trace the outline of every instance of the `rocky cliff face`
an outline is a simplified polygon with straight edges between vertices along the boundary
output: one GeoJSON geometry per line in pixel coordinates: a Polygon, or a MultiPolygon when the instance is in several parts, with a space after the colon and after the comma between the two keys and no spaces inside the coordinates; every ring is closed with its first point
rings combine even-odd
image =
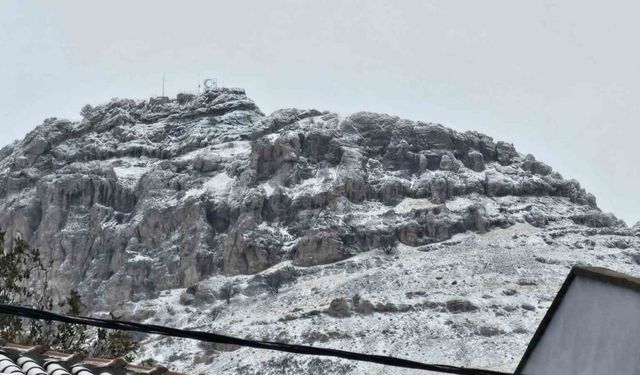
{"type": "MultiPolygon", "coordinates": [[[[308,288],[317,288],[314,312],[330,297],[349,297],[351,293],[367,293],[371,297],[393,291],[382,280],[392,280],[413,299],[428,295],[418,278],[432,279],[432,272],[451,282],[468,282],[467,289],[483,280],[499,293],[515,272],[531,260],[541,275],[555,268],[555,277],[543,282],[546,295],[551,295],[567,264],[577,261],[598,261],[597,248],[609,249],[611,260],[633,270],[639,232],[597,208],[595,199],[574,180],[567,180],[531,155],[520,155],[512,145],[475,132],[461,133],[436,124],[404,120],[394,116],[360,112],[347,117],[314,110],[285,109],[266,116],[241,91],[223,90],[197,96],[181,95],[175,100],[115,100],[97,107],[84,107],[80,123],[50,118],[24,138],[0,151],[0,226],[8,231],[7,242],[20,236],[39,248],[53,262],[56,291],[60,296],[76,286],[96,308],[141,308],[134,302],[166,301],[165,293],[212,280],[213,286],[225,279],[244,283],[245,308],[261,309],[260,276],[290,264],[306,282],[294,283],[288,292],[296,309],[309,310],[308,288]],[[565,253],[562,261],[545,258],[551,250],[565,253]],[[346,271],[360,276],[348,280],[339,275],[346,271]],[[527,261],[519,251],[504,251],[525,246],[527,261]],[[380,249],[396,256],[384,257],[380,249]]],[[[423,310],[447,312],[445,285],[438,284],[440,299],[417,302],[407,307],[388,307],[381,301],[363,309],[371,314],[406,314],[423,310]]],[[[279,309],[281,315],[263,333],[268,338],[279,330],[278,319],[312,319],[279,309]]],[[[357,340],[358,334],[315,338],[328,344],[357,340]]],[[[206,361],[187,356],[186,366],[209,366],[206,361]]],[[[361,316],[362,330],[373,316],[361,316]]],[[[244,373],[251,373],[251,364],[242,364],[244,373]]],[[[484,312],[485,301],[473,306],[484,312]]],[[[345,364],[345,372],[360,371],[345,364]]],[[[302,337],[287,337],[298,342],[302,337]]]]}

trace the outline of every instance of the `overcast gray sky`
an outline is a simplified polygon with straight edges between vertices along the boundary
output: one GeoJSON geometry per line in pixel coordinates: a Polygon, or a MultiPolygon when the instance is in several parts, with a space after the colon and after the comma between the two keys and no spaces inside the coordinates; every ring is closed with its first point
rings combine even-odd
{"type": "Polygon", "coordinates": [[[597,197],[599,206],[632,224],[640,219],[640,155],[639,146],[640,52],[636,42],[640,31],[640,3],[636,1],[437,1],[345,1],[235,1],[50,1],[0,0],[0,145],[8,144],[51,116],[77,118],[79,109],[86,103],[98,104],[114,97],[141,98],[160,94],[162,73],[166,73],[168,94],[194,89],[204,77],[218,77],[227,86],[244,87],[266,114],[283,107],[318,108],[344,113],[366,110],[395,114],[409,119],[439,122],[458,130],[479,130],[497,139],[513,142],[519,151],[535,155],[569,178],[576,178],[597,197]]]}

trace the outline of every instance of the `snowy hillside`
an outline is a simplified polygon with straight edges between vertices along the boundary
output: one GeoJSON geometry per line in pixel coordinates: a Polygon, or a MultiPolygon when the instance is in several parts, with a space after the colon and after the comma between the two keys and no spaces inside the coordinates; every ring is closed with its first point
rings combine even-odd
{"type": "MultiPolygon", "coordinates": [[[[595,198],[573,180],[567,180],[531,155],[520,155],[512,145],[475,132],[460,133],[437,124],[414,122],[383,114],[359,113],[344,117],[326,111],[285,109],[266,116],[240,91],[223,90],[197,96],[181,95],[175,100],[115,100],[95,108],[85,107],[81,122],[49,119],[21,140],[0,150],[0,227],[7,229],[7,241],[21,236],[54,262],[56,291],[60,297],[76,285],[98,314],[114,310],[130,319],[267,340],[300,343],[404,357],[421,361],[512,370],[570,267],[575,264],[599,265],[640,275],[640,231],[597,209],[595,198]],[[232,281],[239,292],[226,303],[219,290],[232,281]],[[277,293],[267,278],[277,272],[284,277],[277,293]]],[[[306,373],[346,374],[403,373],[381,367],[312,357],[299,357],[153,337],[148,338],[139,359],[150,358],[194,371],[254,374],[306,373]]]]}

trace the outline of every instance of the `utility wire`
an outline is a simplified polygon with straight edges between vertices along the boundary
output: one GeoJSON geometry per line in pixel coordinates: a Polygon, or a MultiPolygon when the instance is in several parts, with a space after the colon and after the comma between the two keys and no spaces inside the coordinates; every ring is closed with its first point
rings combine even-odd
{"type": "Polygon", "coordinates": [[[214,343],[227,344],[299,354],[327,356],[391,366],[452,374],[467,375],[513,375],[508,373],[489,370],[477,369],[435,364],[427,364],[395,357],[358,353],[341,350],[264,341],[250,340],[217,334],[199,331],[184,330],[156,325],[143,324],[119,320],[112,320],[75,316],[68,316],[30,308],[0,304],[0,314],[19,316],[25,318],[84,325],[110,329],[139,332],[192,339],[214,343]]]}

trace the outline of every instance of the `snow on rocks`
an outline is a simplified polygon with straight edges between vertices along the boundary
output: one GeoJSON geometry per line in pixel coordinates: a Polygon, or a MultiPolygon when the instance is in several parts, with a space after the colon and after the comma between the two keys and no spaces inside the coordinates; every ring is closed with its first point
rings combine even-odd
{"type": "MultiPolygon", "coordinates": [[[[284,109],[266,117],[243,92],[228,90],[172,100],[141,100],[117,99],[103,105],[83,109],[81,122],[48,119],[24,138],[0,150],[0,227],[7,230],[8,240],[22,236],[54,262],[56,294],[61,298],[69,285],[77,285],[89,305],[100,311],[118,307],[148,322],[215,331],[267,340],[296,342],[438,362],[510,370],[569,268],[578,262],[609,267],[638,275],[638,228],[629,229],[613,216],[598,211],[594,198],[574,180],[567,180],[533,157],[520,155],[511,145],[475,132],[458,132],[438,124],[415,122],[388,115],[363,112],[345,116],[314,110],[284,109]],[[267,276],[286,269],[296,275],[277,288],[267,286],[267,276]],[[226,302],[221,296],[220,289],[231,281],[239,292],[226,302]],[[335,299],[346,314],[338,318],[326,313],[335,299]]],[[[211,347],[165,338],[148,338],[140,355],[198,372],[213,373],[276,374],[284,365],[299,372],[357,374],[380,373],[378,366],[234,348],[211,347]]]]}
{"type": "MultiPolygon", "coordinates": [[[[151,320],[158,323],[177,321],[188,322],[191,327],[205,326],[220,332],[241,336],[250,331],[253,338],[306,344],[312,336],[316,345],[339,349],[397,356],[416,360],[512,371],[525,348],[532,334],[572,265],[579,262],[595,265],[605,265],[636,275],[640,274],[640,267],[627,264],[622,250],[606,249],[597,244],[593,252],[567,248],[562,244],[571,242],[580,235],[568,235],[558,243],[549,245],[542,241],[529,241],[545,235],[552,228],[542,229],[523,223],[504,229],[497,229],[484,235],[472,234],[454,236],[450,245],[424,252],[402,244],[396,256],[389,256],[376,252],[363,253],[337,263],[297,269],[302,273],[295,282],[274,295],[265,289],[248,297],[242,295],[252,289],[250,276],[232,278],[243,290],[229,306],[220,300],[199,308],[176,308],[182,315],[151,320]],[[371,313],[358,312],[354,305],[355,295],[371,304],[371,313]],[[555,264],[540,263],[536,256],[554,256],[555,264]],[[212,320],[207,310],[217,307],[224,311],[212,320]],[[495,352],[497,347],[502,355],[486,354],[495,352]],[[535,284],[521,280],[535,280],[535,284]]],[[[189,353],[198,354],[198,348],[189,349],[188,343],[177,341],[170,345],[179,346],[186,355],[175,364],[196,371],[238,371],[245,368],[260,368],[261,373],[277,374],[279,361],[292,360],[303,372],[314,368],[313,357],[302,358],[241,348],[236,352],[220,352],[210,353],[211,363],[194,363],[189,353]]],[[[384,371],[391,374],[411,373],[403,370],[357,363],[344,374],[363,374],[384,371]]],[[[150,339],[144,350],[144,355],[163,358],[161,349],[167,345],[167,341],[150,339]]],[[[216,277],[200,282],[205,287],[215,290],[227,279],[216,277]]],[[[331,360],[323,365],[331,369],[340,368],[342,361],[331,360]]],[[[163,302],[153,300],[142,304],[163,302]]]]}

